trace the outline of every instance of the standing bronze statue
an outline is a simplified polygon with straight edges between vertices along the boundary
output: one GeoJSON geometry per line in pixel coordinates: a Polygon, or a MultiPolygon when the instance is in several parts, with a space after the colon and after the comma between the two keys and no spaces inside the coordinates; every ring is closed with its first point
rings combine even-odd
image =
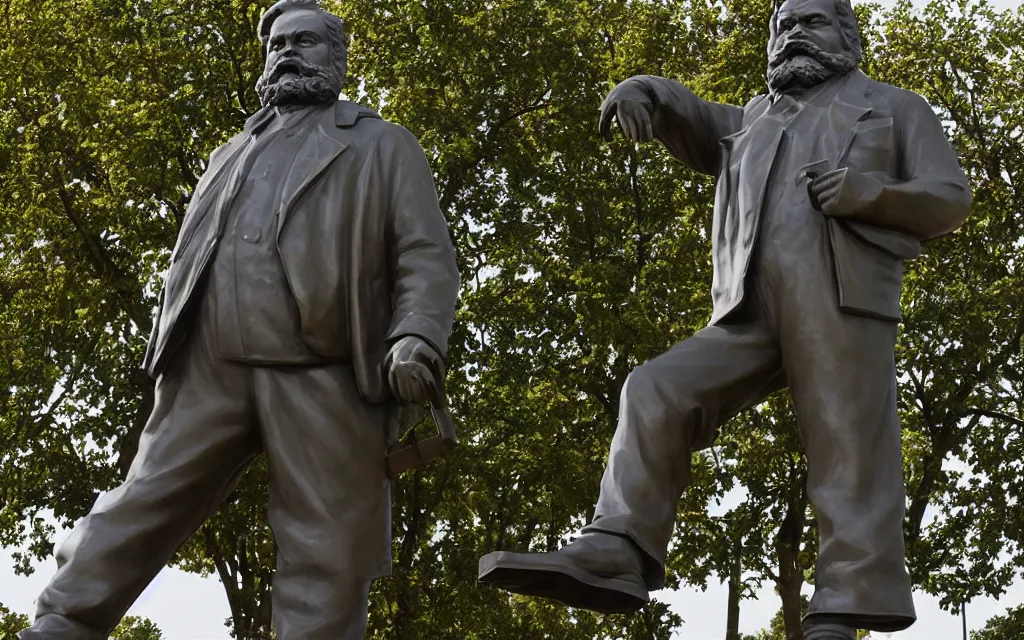
{"type": "Polygon", "coordinates": [[[903,262],[920,254],[920,242],[950,233],[966,219],[971,200],[968,184],[935,113],[919,95],[869,79],[858,68],[862,54],[857,24],[849,0],[786,0],[771,18],[767,95],[756,96],[744,108],[702,100],[675,81],[653,76],[634,76],[615,87],[603,104],[599,129],[607,137],[614,117],[627,138],[636,141],[658,140],[688,168],[718,177],[713,225],[713,313],[709,326],[633,371],[623,389],[618,423],[593,520],[576,540],[557,552],[544,554],[497,552],[480,559],[480,579],[514,592],[556,599],[571,606],[609,612],[638,610],[664,582],[664,565],[679,498],[688,481],[691,452],[712,445],[718,425],[786,385],[791,393],[808,462],[808,493],[817,518],[820,539],[814,593],[804,625],[806,640],[853,640],[856,628],[892,632],[909,627],[916,618],[905,560],[903,529],[905,498],[894,362],[903,262]]]}
{"type": "Polygon", "coordinates": [[[247,121],[243,132],[215,151],[194,194],[174,251],[144,366],[157,379],[155,405],[124,484],[102,496],[57,553],[59,570],[39,598],[36,623],[19,634],[21,640],[105,640],[133,602],[184,541],[232,491],[243,468],[262,451],[267,457],[270,474],[269,520],[278,548],[273,595],[274,624],[278,640],[354,640],[364,638],[370,582],[391,572],[390,485],[385,459],[398,404],[433,404],[434,416],[447,421],[443,400],[444,361],[459,285],[455,258],[426,157],[413,135],[369,110],[338,98],[346,70],[347,49],[341,19],[320,10],[314,0],[281,0],[265,13],[258,29],[267,60],[258,88],[263,108],[247,121]]]}

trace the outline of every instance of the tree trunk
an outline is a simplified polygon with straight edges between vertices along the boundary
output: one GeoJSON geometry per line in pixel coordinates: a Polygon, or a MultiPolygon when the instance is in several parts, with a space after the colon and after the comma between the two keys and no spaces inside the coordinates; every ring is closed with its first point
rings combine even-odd
{"type": "Polygon", "coordinates": [[[419,612],[417,587],[405,578],[411,572],[413,561],[424,527],[424,510],[421,503],[421,495],[423,480],[422,469],[416,469],[413,474],[408,497],[408,518],[406,522],[406,530],[399,547],[396,571],[397,588],[394,605],[395,611],[392,621],[392,627],[389,637],[395,640],[401,640],[412,637],[414,624],[419,612]]]}
{"type": "Polygon", "coordinates": [[[742,576],[742,535],[738,534],[734,541],[732,551],[732,563],[728,585],[727,623],[726,640],[740,640],[739,629],[739,624],[742,576]]]}
{"type": "Polygon", "coordinates": [[[776,540],[776,550],[779,566],[777,585],[778,592],[782,601],[782,608],[787,640],[803,640],[802,630],[803,603],[801,595],[804,579],[799,557],[805,524],[808,501],[806,490],[806,474],[801,472],[791,474],[792,483],[787,509],[776,540]]]}
{"type": "Polygon", "coordinates": [[[802,640],[802,600],[800,596],[800,589],[802,586],[802,579],[798,582],[794,581],[784,586],[779,585],[779,593],[782,600],[782,608],[787,640],[802,640]]]}
{"type": "Polygon", "coordinates": [[[262,561],[256,555],[255,545],[248,545],[249,537],[243,534],[226,534],[222,526],[216,533],[212,523],[207,523],[203,529],[207,555],[213,560],[227,595],[231,617],[231,636],[236,640],[271,640],[272,613],[270,596],[273,575],[272,562],[262,561]]]}

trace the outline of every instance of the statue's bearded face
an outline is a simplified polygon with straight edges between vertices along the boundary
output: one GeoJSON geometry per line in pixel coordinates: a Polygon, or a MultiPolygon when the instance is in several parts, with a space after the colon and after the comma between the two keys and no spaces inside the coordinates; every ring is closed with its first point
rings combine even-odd
{"type": "Polygon", "coordinates": [[[329,104],[337,100],[341,87],[341,82],[332,65],[332,53],[324,19],[318,10],[294,10],[284,14],[274,22],[267,43],[267,53],[264,71],[256,86],[263,106],[273,106],[289,104],[329,104]]]}
{"type": "Polygon", "coordinates": [[[773,91],[784,93],[799,93],[831,78],[856,68],[858,61],[843,38],[836,9],[835,0],[787,0],[779,10],[776,19],[776,32],[769,48],[768,83],[773,91]]]}

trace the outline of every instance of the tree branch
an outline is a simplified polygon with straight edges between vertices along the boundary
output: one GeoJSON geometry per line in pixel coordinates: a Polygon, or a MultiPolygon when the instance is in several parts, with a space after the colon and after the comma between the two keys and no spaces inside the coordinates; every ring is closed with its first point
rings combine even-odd
{"type": "Polygon", "coordinates": [[[1006,422],[1018,427],[1024,428],[1024,420],[1003,412],[999,411],[974,408],[969,408],[960,413],[962,417],[974,416],[979,417],[985,417],[1006,422]]]}
{"type": "Polygon", "coordinates": [[[74,199],[65,186],[65,181],[58,161],[54,166],[55,188],[65,215],[75,229],[89,258],[89,262],[97,276],[103,280],[119,301],[120,308],[137,327],[143,335],[149,334],[152,327],[152,319],[149,313],[144,311],[140,287],[128,287],[129,276],[119,269],[98,238],[88,227],[85,221],[75,209],[74,199]]]}

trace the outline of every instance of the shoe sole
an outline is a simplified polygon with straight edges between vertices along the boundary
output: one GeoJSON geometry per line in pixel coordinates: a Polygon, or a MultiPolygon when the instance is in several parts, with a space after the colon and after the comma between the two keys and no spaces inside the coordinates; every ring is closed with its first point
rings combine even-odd
{"type": "Polygon", "coordinates": [[[569,564],[551,562],[542,557],[533,556],[528,560],[522,559],[529,554],[506,552],[492,552],[479,560],[479,581],[491,584],[513,593],[555,600],[570,607],[590,610],[607,614],[637,612],[650,600],[648,592],[639,576],[624,574],[614,577],[597,576],[569,564]]]}

